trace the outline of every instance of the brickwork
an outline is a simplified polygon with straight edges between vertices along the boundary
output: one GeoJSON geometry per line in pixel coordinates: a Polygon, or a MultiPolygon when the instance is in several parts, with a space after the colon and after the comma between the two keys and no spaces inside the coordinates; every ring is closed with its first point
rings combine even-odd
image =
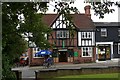
{"type": "Polygon", "coordinates": [[[29,62],[29,66],[42,65],[44,60],[44,58],[33,58],[33,49],[31,48],[28,49],[29,62]]]}

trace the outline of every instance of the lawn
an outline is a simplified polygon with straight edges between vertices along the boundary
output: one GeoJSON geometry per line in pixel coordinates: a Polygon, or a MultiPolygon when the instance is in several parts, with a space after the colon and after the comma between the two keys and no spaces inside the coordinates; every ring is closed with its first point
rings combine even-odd
{"type": "Polygon", "coordinates": [[[66,76],[58,77],[50,79],[48,80],[120,80],[120,79],[117,79],[120,77],[120,73],[107,73],[105,74],[95,74],[81,75],[76,75],[66,76]]]}
{"type": "Polygon", "coordinates": [[[57,77],[60,78],[118,78],[120,75],[120,73],[109,73],[105,74],[95,74],[83,75],[77,75],[67,76],[57,77]]]}

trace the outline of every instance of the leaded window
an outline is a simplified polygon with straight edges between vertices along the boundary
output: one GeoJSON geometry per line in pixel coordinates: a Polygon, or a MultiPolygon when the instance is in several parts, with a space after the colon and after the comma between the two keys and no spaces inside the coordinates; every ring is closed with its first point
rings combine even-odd
{"type": "Polygon", "coordinates": [[[92,32],[82,32],[82,39],[91,39],[92,37],[92,32]]]}
{"type": "Polygon", "coordinates": [[[92,57],[92,47],[82,47],[82,57],[92,57]]]}
{"type": "Polygon", "coordinates": [[[69,31],[67,30],[60,30],[56,32],[57,38],[69,38],[69,31]]]}
{"type": "Polygon", "coordinates": [[[92,44],[92,32],[82,32],[81,34],[82,38],[81,36],[81,43],[82,41],[81,45],[84,46],[91,46],[92,44]]]}

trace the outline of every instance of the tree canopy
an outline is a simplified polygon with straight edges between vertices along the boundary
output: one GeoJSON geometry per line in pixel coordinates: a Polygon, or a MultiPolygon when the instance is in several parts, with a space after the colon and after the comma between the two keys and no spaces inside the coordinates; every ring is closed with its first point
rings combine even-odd
{"type": "Polygon", "coordinates": [[[35,42],[35,44],[39,47],[44,48],[48,48],[49,46],[49,44],[44,36],[45,34],[49,34],[50,30],[45,24],[44,25],[41,19],[43,13],[38,13],[38,9],[39,10],[43,12],[47,9],[45,5],[47,3],[38,2],[40,3],[30,2],[24,2],[26,3],[18,2],[3,2],[2,5],[2,63],[3,61],[2,65],[3,69],[2,74],[3,79],[8,78],[14,77],[11,73],[10,69],[12,66],[16,57],[17,58],[19,59],[19,56],[24,52],[25,52],[28,47],[27,44],[28,44],[24,37],[26,33],[31,33],[33,37],[27,36],[31,42],[35,42]],[[23,17],[21,16],[22,14],[23,16],[23,17]],[[24,36],[22,35],[23,33],[24,35],[24,36]]]}
{"type": "Polygon", "coordinates": [[[110,8],[114,5],[114,6],[118,6],[118,9],[120,7],[120,3],[118,1],[114,2],[109,0],[87,0],[83,1],[86,3],[90,3],[92,6],[93,11],[94,9],[94,14],[97,16],[99,16],[99,18],[104,18],[105,13],[106,14],[112,13],[116,10],[114,8],[110,8]]]}

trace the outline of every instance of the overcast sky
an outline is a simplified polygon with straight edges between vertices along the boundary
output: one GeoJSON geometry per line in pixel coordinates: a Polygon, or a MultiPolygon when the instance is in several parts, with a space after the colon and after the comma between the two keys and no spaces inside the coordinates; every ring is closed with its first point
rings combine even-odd
{"type": "MultiPolygon", "coordinates": [[[[118,14],[118,11],[120,13],[120,9],[118,10],[118,7],[117,6],[114,6],[112,7],[113,8],[115,9],[115,12],[108,14],[105,15],[104,19],[99,19],[99,16],[95,16],[93,10],[91,10],[91,17],[94,22],[118,22],[118,21],[120,22],[120,19],[118,20],[118,17],[120,17],[118,14]]],[[[85,7],[85,5],[88,5],[88,4],[84,3],[84,0],[74,0],[75,1],[74,4],[72,6],[77,7],[80,12],[80,13],[86,13],[84,12],[84,7],[85,7]]],[[[52,13],[52,14],[55,13],[55,12],[52,11],[54,10],[55,1],[58,1],[58,0],[53,0],[53,1],[50,1],[50,3],[49,3],[49,10],[47,11],[47,13],[52,13]]],[[[70,0],[67,0],[67,1],[70,1],[70,0]]],[[[116,1],[116,0],[113,0],[113,1],[116,1]]],[[[120,0],[117,0],[117,1],[120,1],[120,0]]],[[[60,0],[59,0],[60,1],[60,0]]]]}

